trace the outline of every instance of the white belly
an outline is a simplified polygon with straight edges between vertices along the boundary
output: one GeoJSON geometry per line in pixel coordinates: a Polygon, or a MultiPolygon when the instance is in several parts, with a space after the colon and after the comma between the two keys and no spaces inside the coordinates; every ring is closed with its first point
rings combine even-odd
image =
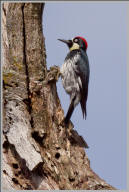
{"type": "Polygon", "coordinates": [[[73,62],[70,62],[69,60],[63,64],[60,71],[61,71],[61,75],[62,81],[63,86],[67,93],[71,95],[72,94],[75,92],[80,92],[79,84],[78,82],[78,78],[75,72],[75,67],[77,66],[74,66],[73,62]]]}

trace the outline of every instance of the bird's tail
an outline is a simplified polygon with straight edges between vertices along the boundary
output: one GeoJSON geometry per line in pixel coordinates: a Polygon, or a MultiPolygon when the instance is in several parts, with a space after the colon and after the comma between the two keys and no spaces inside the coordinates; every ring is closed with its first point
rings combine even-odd
{"type": "Polygon", "coordinates": [[[71,102],[67,113],[65,119],[65,121],[64,119],[66,126],[69,122],[71,117],[74,110],[74,103],[75,97],[74,97],[71,102]]]}
{"type": "Polygon", "coordinates": [[[81,99],[81,101],[80,102],[82,111],[83,117],[84,118],[86,119],[87,113],[86,109],[86,105],[85,100],[81,99]]]}
{"type": "Polygon", "coordinates": [[[84,91],[82,90],[80,103],[83,115],[83,119],[84,117],[86,120],[87,113],[86,106],[88,94],[88,84],[86,84],[84,91]]]}

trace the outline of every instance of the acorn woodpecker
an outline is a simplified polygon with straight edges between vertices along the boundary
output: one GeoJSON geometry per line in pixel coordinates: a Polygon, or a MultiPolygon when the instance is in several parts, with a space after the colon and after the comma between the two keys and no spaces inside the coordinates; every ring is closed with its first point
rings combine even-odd
{"type": "Polygon", "coordinates": [[[82,37],[80,37],[78,36],[71,40],[69,40],[57,39],[59,40],[67,44],[67,45],[69,49],[70,50],[65,59],[64,63],[61,68],[60,71],[61,73],[62,83],[65,90],[70,96],[70,103],[69,108],[64,121],[65,121],[66,124],[68,124],[74,109],[79,102],[80,102],[81,107],[83,115],[83,118],[87,119],[86,118],[87,113],[86,110],[86,105],[88,94],[88,90],[89,76],[90,72],[89,65],[88,57],[86,52],[88,45],[87,41],[82,37]]]}

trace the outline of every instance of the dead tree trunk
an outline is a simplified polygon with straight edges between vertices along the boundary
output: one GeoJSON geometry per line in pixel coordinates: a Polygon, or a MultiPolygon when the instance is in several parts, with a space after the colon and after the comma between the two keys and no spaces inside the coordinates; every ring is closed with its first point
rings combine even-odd
{"type": "Polygon", "coordinates": [[[3,62],[3,136],[2,134],[3,142],[3,181],[2,179],[3,189],[17,189],[21,190],[30,189],[39,189],[43,190],[56,189],[114,189],[114,188],[101,179],[91,170],[89,161],[83,148],[86,147],[86,142],[73,129],[72,123],[70,124],[67,130],[65,126],[60,123],[64,117],[64,115],[57,93],[56,84],[59,74],[59,67],[53,67],[47,72],[46,60],[46,56],[43,33],[42,32],[42,13],[44,8],[44,4],[38,3],[2,3],[2,40],[3,62]]]}

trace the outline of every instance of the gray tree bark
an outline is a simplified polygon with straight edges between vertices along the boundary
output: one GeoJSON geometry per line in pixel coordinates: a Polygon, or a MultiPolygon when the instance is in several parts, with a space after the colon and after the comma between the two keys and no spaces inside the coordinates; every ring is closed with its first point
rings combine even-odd
{"type": "Polygon", "coordinates": [[[64,117],[64,113],[61,107],[57,92],[56,85],[59,75],[59,68],[55,66],[48,71],[46,64],[46,59],[45,42],[42,30],[42,15],[44,8],[44,3],[2,3],[2,40],[3,62],[3,135],[2,133],[3,150],[2,159],[3,177],[2,181],[3,189],[17,189],[21,190],[30,189],[48,190],[53,189],[85,189],[89,190],[96,189],[116,189],[109,185],[91,170],[89,160],[84,150],[87,145],[81,136],[79,136],[77,132],[73,130],[73,126],[70,122],[68,129],[61,123],[64,117]]]}

